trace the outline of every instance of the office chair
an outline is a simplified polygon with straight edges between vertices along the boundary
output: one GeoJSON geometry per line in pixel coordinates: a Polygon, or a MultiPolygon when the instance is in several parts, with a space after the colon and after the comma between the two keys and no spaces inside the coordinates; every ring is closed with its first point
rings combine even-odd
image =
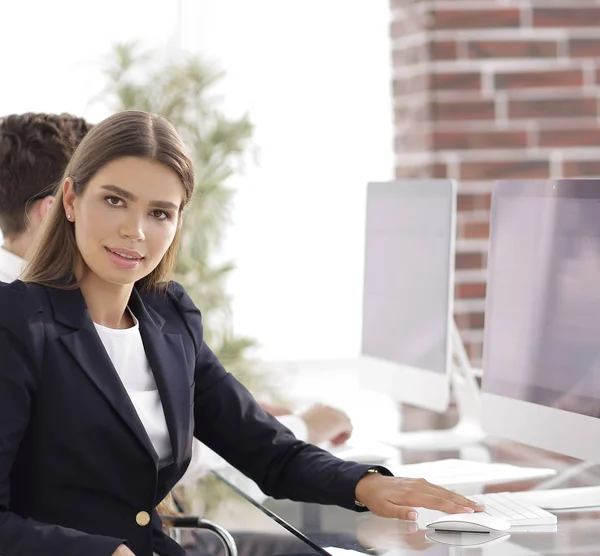
{"type": "MultiPolygon", "coordinates": [[[[238,552],[236,542],[230,533],[224,528],[210,521],[197,516],[185,515],[183,506],[173,493],[170,493],[170,498],[176,511],[169,511],[169,513],[159,513],[161,519],[164,527],[172,538],[179,542],[179,538],[182,530],[196,530],[201,529],[210,531],[219,538],[224,550],[225,556],[238,556],[238,552]]],[[[162,510],[166,506],[161,506],[162,510]]]]}

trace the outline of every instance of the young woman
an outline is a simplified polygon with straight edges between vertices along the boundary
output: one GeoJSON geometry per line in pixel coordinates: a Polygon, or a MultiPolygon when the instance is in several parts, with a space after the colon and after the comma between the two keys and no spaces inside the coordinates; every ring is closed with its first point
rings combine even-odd
{"type": "Polygon", "coordinates": [[[77,149],[68,166],[23,279],[0,287],[0,555],[7,556],[49,554],[65,556],[182,555],[184,550],[164,534],[155,508],[186,470],[194,435],[258,483],[263,491],[277,497],[370,510],[382,516],[415,519],[414,505],[458,513],[481,509],[467,499],[426,482],[390,477],[386,469],[346,462],[296,438],[263,409],[223,367],[203,341],[201,315],[181,286],[169,280],[176,260],[183,210],[193,194],[194,169],[175,130],[164,118],[130,110],[112,116],[93,128],[77,149]]]}

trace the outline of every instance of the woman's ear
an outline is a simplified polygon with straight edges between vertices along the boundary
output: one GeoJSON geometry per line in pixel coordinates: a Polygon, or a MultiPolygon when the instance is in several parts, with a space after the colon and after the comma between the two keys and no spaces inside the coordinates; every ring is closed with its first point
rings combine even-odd
{"type": "Polygon", "coordinates": [[[69,177],[64,180],[62,188],[63,194],[62,199],[66,217],[69,221],[74,222],[75,220],[75,204],[76,196],[74,188],[74,183],[73,179],[69,177]]]}

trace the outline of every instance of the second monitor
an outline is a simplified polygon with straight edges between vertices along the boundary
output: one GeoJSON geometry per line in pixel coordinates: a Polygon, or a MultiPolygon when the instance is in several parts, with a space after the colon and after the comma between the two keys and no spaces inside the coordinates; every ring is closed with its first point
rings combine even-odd
{"type": "Polygon", "coordinates": [[[528,181],[499,182],[493,192],[484,353],[484,425],[489,433],[600,464],[600,350],[600,180],[528,181]]]}
{"type": "MultiPolygon", "coordinates": [[[[483,392],[483,428],[490,434],[591,462],[600,463],[600,263],[600,180],[510,181],[497,183],[493,191],[485,327],[483,392]]],[[[543,492],[543,507],[558,508],[600,506],[600,488],[543,492]]],[[[532,491],[530,501],[539,503],[532,491]]]]}

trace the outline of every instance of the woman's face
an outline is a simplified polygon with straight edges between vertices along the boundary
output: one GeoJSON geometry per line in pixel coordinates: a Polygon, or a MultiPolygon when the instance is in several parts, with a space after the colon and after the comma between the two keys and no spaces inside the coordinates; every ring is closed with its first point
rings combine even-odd
{"type": "Polygon", "coordinates": [[[72,180],[65,180],[63,201],[66,213],[74,223],[76,240],[82,258],[93,274],[102,281],[113,284],[130,285],[151,273],[158,265],[173,241],[178,227],[179,209],[184,199],[184,189],[180,179],[174,171],[161,163],[137,157],[124,157],[111,162],[99,170],[92,178],[81,196],[75,197],[72,180]]]}

